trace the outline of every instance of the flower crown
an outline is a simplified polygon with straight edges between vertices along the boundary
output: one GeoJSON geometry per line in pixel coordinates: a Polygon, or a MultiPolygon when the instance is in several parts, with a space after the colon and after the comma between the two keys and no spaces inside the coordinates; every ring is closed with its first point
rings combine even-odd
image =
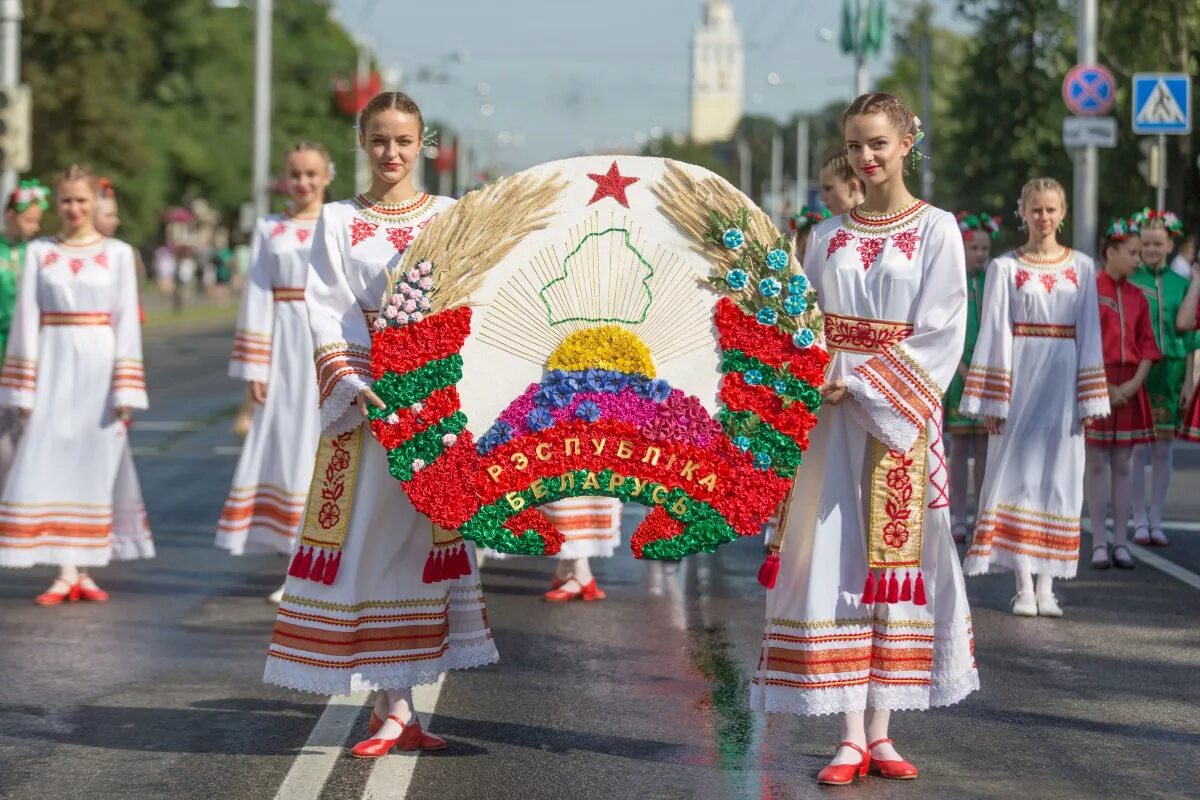
{"type": "Polygon", "coordinates": [[[790,218],[790,230],[793,232],[802,232],[811,228],[830,217],[830,211],[824,208],[820,209],[814,209],[807,206],[803,206],[800,211],[793,213],[790,218]]]}
{"type": "Polygon", "coordinates": [[[1111,241],[1123,241],[1140,233],[1140,228],[1139,221],[1135,218],[1126,218],[1118,217],[1110,220],[1110,221],[1104,232],[1104,236],[1111,241]]]}
{"type": "Polygon", "coordinates": [[[985,231],[993,240],[998,234],[1001,227],[999,218],[985,213],[971,214],[966,211],[961,211],[957,216],[959,228],[964,235],[969,231],[976,230],[985,231]]]}
{"type": "Polygon", "coordinates": [[[44,211],[49,208],[49,193],[47,187],[41,185],[37,179],[22,180],[10,196],[8,207],[13,209],[20,213],[28,209],[31,205],[36,204],[44,211]]]}
{"type": "Polygon", "coordinates": [[[1154,220],[1161,220],[1166,231],[1172,239],[1180,239],[1183,235],[1183,229],[1182,222],[1174,212],[1167,210],[1156,210],[1146,207],[1130,216],[1130,220],[1136,223],[1139,228],[1145,227],[1154,220]]]}

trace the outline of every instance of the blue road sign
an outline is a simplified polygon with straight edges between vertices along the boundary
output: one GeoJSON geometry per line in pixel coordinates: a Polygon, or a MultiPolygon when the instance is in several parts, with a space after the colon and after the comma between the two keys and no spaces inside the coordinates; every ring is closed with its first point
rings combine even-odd
{"type": "Polygon", "coordinates": [[[1064,101],[1073,114],[1080,116],[1099,116],[1109,113],[1115,100],[1115,80],[1111,72],[1102,65],[1092,64],[1081,64],[1072,68],[1067,74],[1063,82],[1062,91],[1064,101]]]}
{"type": "Polygon", "coordinates": [[[1133,118],[1133,133],[1138,134],[1171,134],[1182,135],[1191,133],[1191,77],[1184,73],[1138,73],[1134,75],[1132,112],[1133,118]]]}

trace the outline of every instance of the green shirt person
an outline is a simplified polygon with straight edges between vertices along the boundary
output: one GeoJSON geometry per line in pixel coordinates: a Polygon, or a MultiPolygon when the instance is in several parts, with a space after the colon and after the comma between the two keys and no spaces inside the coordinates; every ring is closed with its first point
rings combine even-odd
{"type": "Polygon", "coordinates": [[[35,179],[22,181],[9,198],[4,215],[5,222],[3,234],[0,238],[0,364],[3,363],[10,328],[14,311],[20,276],[24,260],[26,244],[39,233],[43,215],[49,204],[49,192],[35,179]]]}

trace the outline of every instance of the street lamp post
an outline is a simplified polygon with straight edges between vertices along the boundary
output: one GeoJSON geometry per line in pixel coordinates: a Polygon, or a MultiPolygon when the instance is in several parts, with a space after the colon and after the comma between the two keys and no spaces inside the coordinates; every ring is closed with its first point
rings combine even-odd
{"type": "MultiPolygon", "coordinates": [[[[1084,252],[1091,252],[1097,242],[1097,213],[1098,156],[1096,147],[1089,146],[1079,149],[1075,157],[1074,182],[1075,221],[1073,228],[1073,246],[1084,252]]],[[[1077,58],[1079,64],[1095,64],[1097,57],[1096,41],[1098,33],[1097,0],[1080,0],[1078,7],[1078,47],[1077,58]]]]}
{"type": "Polygon", "coordinates": [[[255,217],[260,218],[269,213],[269,175],[271,132],[271,77],[273,0],[257,0],[255,42],[255,76],[252,186],[255,217]]]}
{"type": "MultiPolygon", "coordinates": [[[[21,0],[4,0],[0,6],[0,64],[0,86],[15,87],[20,83],[20,33],[23,16],[21,0]]],[[[16,186],[18,177],[17,171],[6,166],[0,176],[0,197],[7,198],[16,186]]]]}

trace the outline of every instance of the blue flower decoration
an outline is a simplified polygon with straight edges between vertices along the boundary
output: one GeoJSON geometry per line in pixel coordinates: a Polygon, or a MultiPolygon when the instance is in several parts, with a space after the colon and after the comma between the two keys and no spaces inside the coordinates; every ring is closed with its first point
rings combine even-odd
{"type": "Polygon", "coordinates": [[[594,423],[601,417],[601,410],[598,404],[589,400],[584,400],[576,407],[575,414],[577,418],[589,423],[594,423]]]}
{"type": "Polygon", "coordinates": [[[772,457],[767,453],[763,452],[759,452],[754,454],[754,467],[760,470],[766,470],[772,465],[772,457]]]}
{"type": "Polygon", "coordinates": [[[747,286],[749,277],[746,271],[741,269],[733,269],[728,274],[726,280],[730,287],[738,292],[747,286]]]}
{"type": "Polygon", "coordinates": [[[574,392],[559,385],[544,385],[534,394],[534,403],[540,406],[561,408],[569,405],[574,396],[574,392]]]}
{"type": "Polygon", "coordinates": [[[756,315],[756,319],[760,324],[767,325],[775,325],[778,320],[778,314],[773,308],[761,308],[756,315]]]}
{"type": "Polygon", "coordinates": [[[663,379],[655,379],[649,383],[648,393],[650,398],[656,402],[660,403],[667,399],[672,390],[668,382],[663,379]]]}
{"type": "Polygon", "coordinates": [[[783,302],[785,312],[793,316],[802,314],[808,309],[808,303],[803,295],[792,293],[783,302]]]}
{"type": "Polygon", "coordinates": [[[748,450],[751,444],[751,440],[745,435],[740,435],[731,440],[735,447],[744,452],[748,450]]]}
{"type": "Polygon", "coordinates": [[[788,383],[784,380],[776,380],[772,382],[771,387],[777,394],[782,395],[786,393],[788,389],[788,383]]]}
{"type": "Polygon", "coordinates": [[[765,297],[769,298],[774,297],[780,293],[782,289],[782,284],[776,278],[768,277],[759,281],[758,287],[761,294],[765,297]]]}
{"type": "Polygon", "coordinates": [[[585,372],[583,383],[584,387],[587,391],[600,391],[603,379],[604,370],[592,368],[585,372]]]}
{"type": "Polygon", "coordinates": [[[722,242],[727,249],[734,250],[741,248],[745,243],[745,236],[741,230],[735,227],[731,227],[725,231],[722,237],[722,242]]]}
{"type": "Polygon", "coordinates": [[[544,408],[535,408],[527,415],[526,422],[529,428],[534,431],[541,431],[554,425],[554,418],[550,411],[544,408]]]}
{"type": "Polygon", "coordinates": [[[793,344],[797,347],[803,349],[810,347],[815,343],[815,335],[812,330],[806,328],[800,330],[793,335],[792,340],[793,344]]]}
{"type": "Polygon", "coordinates": [[[801,295],[806,293],[810,286],[808,279],[803,275],[793,275],[789,280],[789,291],[794,294],[801,295]]]}
{"type": "Polygon", "coordinates": [[[785,269],[789,266],[790,258],[788,252],[782,249],[776,248],[768,252],[766,258],[766,265],[770,270],[777,271],[785,269]]]}
{"type": "Polygon", "coordinates": [[[506,421],[498,421],[487,430],[477,443],[477,452],[482,455],[486,455],[499,446],[509,441],[512,436],[512,428],[506,421]]]}
{"type": "Polygon", "coordinates": [[[756,369],[752,369],[744,372],[744,381],[749,385],[755,386],[761,384],[764,378],[762,372],[756,369]]]}

